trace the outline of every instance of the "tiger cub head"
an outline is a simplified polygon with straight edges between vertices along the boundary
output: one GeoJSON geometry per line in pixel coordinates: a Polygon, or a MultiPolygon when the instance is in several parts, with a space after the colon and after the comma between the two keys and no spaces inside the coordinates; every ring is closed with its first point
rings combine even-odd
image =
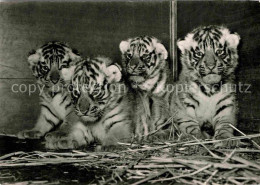
{"type": "Polygon", "coordinates": [[[38,83],[48,88],[55,89],[52,87],[59,87],[64,85],[69,82],[74,71],[75,66],[75,62],[82,60],[77,51],[72,49],[67,45],[61,42],[53,41],[54,42],[49,42],[41,47],[35,51],[30,52],[28,59],[29,66],[33,72],[33,74],[37,79],[38,83]]]}
{"type": "Polygon", "coordinates": [[[187,77],[194,81],[198,81],[203,84],[210,85],[218,84],[221,82],[226,82],[234,80],[234,70],[236,69],[238,62],[237,47],[239,43],[240,39],[239,35],[235,33],[232,34],[228,29],[222,26],[206,26],[204,27],[200,27],[195,29],[191,32],[187,34],[184,40],[180,40],[176,43],[181,52],[182,72],[181,77],[187,77]]]}
{"type": "Polygon", "coordinates": [[[165,68],[167,64],[166,60],[168,56],[168,52],[160,41],[154,37],[146,36],[142,36],[138,37],[130,38],[121,42],[119,46],[120,50],[122,54],[122,64],[123,68],[126,72],[129,78],[130,82],[137,83],[141,83],[156,76],[165,68]]]}
{"type": "Polygon", "coordinates": [[[99,120],[103,115],[107,106],[109,106],[109,102],[111,98],[115,97],[111,88],[112,84],[116,84],[120,81],[122,76],[120,67],[116,64],[112,64],[112,61],[108,58],[103,57],[99,57],[94,59],[87,59],[78,64],[75,69],[75,73],[72,78],[71,90],[71,94],[73,101],[75,105],[75,109],[78,116],[85,121],[89,121],[91,122],[99,120]]]}

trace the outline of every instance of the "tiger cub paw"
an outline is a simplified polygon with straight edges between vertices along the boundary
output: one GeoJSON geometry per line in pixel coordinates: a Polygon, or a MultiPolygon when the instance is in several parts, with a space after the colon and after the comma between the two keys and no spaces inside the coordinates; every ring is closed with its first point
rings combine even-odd
{"type": "Polygon", "coordinates": [[[64,131],[57,131],[49,133],[45,136],[46,143],[45,146],[48,149],[58,150],[61,149],[78,149],[86,145],[87,144],[85,139],[83,133],[78,132],[68,133],[64,131]]]}
{"type": "Polygon", "coordinates": [[[95,147],[95,151],[98,152],[115,152],[122,151],[122,150],[126,148],[118,145],[113,145],[105,146],[107,145],[103,146],[105,145],[99,145],[95,147]]]}
{"type": "Polygon", "coordinates": [[[193,134],[186,134],[182,133],[179,138],[178,140],[181,141],[185,141],[183,142],[187,141],[191,141],[197,139],[203,139],[203,137],[201,133],[193,134]]]}
{"type": "Polygon", "coordinates": [[[242,145],[244,145],[239,141],[241,140],[223,140],[225,141],[221,141],[214,144],[214,148],[227,148],[227,149],[239,147],[242,145]]]}
{"type": "Polygon", "coordinates": [[[220,134],[222,135],[218,135],[214,137],[217,140],[223,140],[221,141],[220,141],[214,144],[214,147],[217,148],[235,148],[243,145],[241,141],[239,140],[232,140],[227,138],[235,137],[233,136],[234,135],[228,132],[224,133],[220,134]]]}
{"type": "Polygon", "coordinates": [[[152,142],[157,141],[164,141],[169,140],[169,139],[171,136],[171,131],[169,130],[161,130],[163,131],[159,131],[154,134],[150,135],[149,135],[147,140],[150,141],[154,141],[152,142]]]}
{"type": "MultiPolygon", "coordinates": [[[[183,142],[193,141],[197,139],[199,139],[197,140],[203,139],[202,134],[199,133],[195,134],[186,134],[182,133],[179,138],[178,141],[183,142]]],[[[200,146],[198,145],[193,145],[189,147],[188,152],[191,154],[198,153],[200,150],[200,146]]]]}
{"type": "Polygon", "coordinates": [[[25,131],[20,131],[17,135],[18,138],[21,139],[38,139],[42,138],[44,134],[41,132],[37,130],[23,130],[25,131]]]}

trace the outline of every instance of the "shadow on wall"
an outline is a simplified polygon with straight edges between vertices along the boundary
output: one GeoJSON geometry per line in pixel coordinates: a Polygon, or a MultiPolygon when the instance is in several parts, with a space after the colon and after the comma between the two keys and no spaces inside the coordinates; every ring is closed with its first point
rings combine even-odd
{"type": "Polygon", "coordinates": [[[118,46],[121,40],[134,36],[145,35],[151,35],[156,37],[161,40],[168,50],[169,42],[169,1],[155,2],[58,2],[36,2],[10,3],[4,2],[0,3],[0,69],[0,120],[1,132],[14,133],[22,129],[31,128],[36,120],[39,112],[38,99],[38,92],[30,94],[28,89],[32,89],[35,81],[27,64],[27,53],[31,50],[39,47],[49,41],[56,40],[66,42],[73,48],[77,49],[83,56],[89,56],[102,55],[110,57],[117,62],[120,61],[120,52],[118,46]]]}

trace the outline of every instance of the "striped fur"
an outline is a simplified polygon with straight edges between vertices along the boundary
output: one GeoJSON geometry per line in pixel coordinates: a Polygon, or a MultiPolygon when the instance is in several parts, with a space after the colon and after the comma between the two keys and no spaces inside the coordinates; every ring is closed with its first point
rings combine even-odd
{"type": "Polygon", "coordinates": [[[167,121],[170,117],[170,112],[166,105],[168,104],[165,101],[158,97],[154,96],[146,96],[148,95],[137,91],[132,91],[135,95],[135,117],[134,121],[135,125],[135,133],[136,137],[139,141],[141,140],[145,140],[150,139],[148,140],[161,139],[167,139],[169,138],[170,130],[170,123],[166,123],[167,121]],[[155,132],[157,132],[155,134],[151,134],[155,132]]]}
{"type": "MultiPolygon", "coordinates": [[[[121,42],[119,46],[122,56],[122,63],[123,69],[126,74],[126,78],[132,88],[137,95],[136,99],[137,101],[138,108],[136,112],[136,118],[140,120],[135,121],[137,126],[136,133],[141,135],[143,133],[145,137],[156,128],[160,127],[169,117],[169,109],[164,105],[168,104],[164,101],[165,96],[167,96],[167,92],[163,90],[165,90],[168,79],[169,73],[169,69],[167,60],[168,56],[168,53],[165,48],[162,44],[157,38],[148,36],[140,36],[138,37],[130,38],[121,42]]],[[[167,132],[165,129],[162,133],[167,132]]]]}
{"type": "MultiPolygon", "coordinates": [[[[171,109],[174,115],[174,119],[178,124],[180,130],[185,134],[191,134],[199,137],[220,139],[232,137],[233,135],[233,128],[229,126],[229,124],[236,125],[237,104],[236,100],[235,83],[234,81],[235,77],[234,72],[238,63],[237,47],[239,43],[240,37],[236,34],[231,34],[227,28],[220,26],[207,26],[197,28],[187,35],[184,40],[179,40],[177,44],[181,52],[182,71],[180,75],[180,79],[176,86],[180,89],[173,96],[171,109]]],[[[230,145],[237,144],[231,142],[226,144],[230,145]]]]}
{"type": "Polygon", "coordinates": [[[60,42],[53,41],[55,42],[50,42],[44,45],[35,51],[31,52],[30,56],[28,58],[29,67],[33,72],[33,74],[36,78],[39,85],[43,90],[40,95],[40,99],[41,111],[38,119],[35,126],[32,130],[27,130],[19,132],[18,135],[19,138],[40,138],[63,122],[66,116],[71,110],[72,104],[70,96],[67,90],[67,85],[70,81],[75,68],[74,63],[81,60],[81,58],[77,52],[73,50],[68,46],[60,42]]]}
{"type": "MultiPolygon", "coordinates": [[[[145,125],[141,122],[142,118],[136,116],[141,114],[139,111],[145,112],[142,106],[139,110],[140,101],[141,103],[140,96],[131,91],[122,80],[121,71],[120,67],[112,62],[110,59],[102,57],[92,59],[88,59],[78,64],[75,70],[75,73],[72,79],[72,85],[73,89],[71,92],[75,107],[75,112],[69,115],[68,121],[73,120],[76,124],[68,124],[69,128],[64,128],[62,132],[48,134],[47,141],[47,148],[56,149],[72,149],[82,147],[94,142],[99,142],[104,146],[116,145],[119,142],[125,142],[129,141],[134,137],[143,138],[143,134],[147,136],[149,131],[157,129],[155,124],[145,125]]],[[[152,117],[157,123],[157,120],[153,118],[158,117],[156,113],[152,112],[152,117]]],[[[156,102],[150,102],[150,104],[158,103],[156,102]]]]}
{"type": "Polygon", "coordinates": [[[118,66],[112,63],[110,59],[102,57],[91,59],[87,59],[78,64],[75,69],[75,73],[72,79],[72,89],[71,93],[75,106],[75,112],[70,115],[68,119],[77,120],[72,126],[71,123],[69,128],[63,129],[66,135],[60,138],[59,135],[63,135],[62,133],[58,134],[49,134],[47,138],[47,148],[59,149],[76,148],[86,146],[90,143],[95,142],[100,142],[104,145],[113,145],[118,141],[130,140],[133,130],[133,120],[132,122],[133,112],[132,106],[133,98],[125,89],[125,85],[120,82],[121,78],[121,72],[118,66]]]}
{"type": "Polygon", "coordinates": [[[123,68],[127,74],[127,78],[130,82],[132,88],[137,89],[150,94],[158,96],[162,96],[162,91],[165,87],[168,75],[168,63],[167,61],[168,53],[165,48],[160,42],[159,40],[154,37],[146,36],[142,36],[138,37],[130,38],[125,41],[121,41],[119,47],[121,51],[122,55],[122,62],[123,68]]]}

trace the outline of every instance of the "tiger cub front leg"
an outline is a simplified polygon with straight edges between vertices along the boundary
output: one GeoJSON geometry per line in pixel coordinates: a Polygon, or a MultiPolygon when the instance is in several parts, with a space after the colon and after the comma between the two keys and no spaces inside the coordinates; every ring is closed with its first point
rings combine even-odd
{"type": "Polygon", "coordinates": [[[200,127],[199,122],[195,119],[186,115],[182,115],[182,117],[178,119],[177,120],[178,127],[181,133],[181,140],[186,140],[188,138],[195,139],[191,136],[197,137],[195,138],[199,139],[203,138],[200,127]]]}
{"type": "MultiPolygon", "coordinates": [[[[233,134],[234,130],[231,125],[236,125],[236,121],[235,114],[231,112],[228,113],[228,111],[225,113],[227,114],[217,118],[214,122],[214,129],[215,133],[214,135],[214,139],[218,140],[227,139],[234,136],[233,134]]],[[[239,146],[240,142],[239,140],[225,140],[221,142],[215,144],[215,147],[228,148],[239,146]]]]}
{"type": "Polygon", "coordinates": [[[42,137],[52,129],[56,126],[60,124],[62,121],[56,115],[58,114],[53,113],[53,109],[51,113],[50,110],[48,107],[49,106],[42,106],[40,115],[34,128],[30,130],[26,130],[20,131],[17,135],[19,139],[39,139],[42,137]]]}
{"type": "Polygon", "coordinates": [[[71,124],[67,123],[64,123],[59,130],[49,133],[45,136],[46,143],[45,146],[48,149],[52,149],[56,150],[61,149],[77,149],[86,146],[94,140],[94,138],[91,131],[82,122],[78,121],[71,124]]]}
{"type": "MultiPolygon", "coordinates": [[[[196,97],[194,93],[189,93],[181,92],[175,95],[178,97],[172,99],[173,105],[174,105],[171,111],[173,114],[174,120],[177,124],[178,128],[182,135],[181,139],[189,137],[194,140],[195,139],[191,136],[194,136],[199,139],[203,138],[203,136],[201,132],[200,123],[197,118],[196,111],[198,104],[194,96],[196,97]]],[[[192,87],[191,85],[190,88],[192,87]]]]}
{"type": "Polygon", "coordinates": [[[194,137],[198,139],[202,139],[203,138],[202,135],[199,124],[195,121],[191,120],[184,120],[178,123],[181,125],[179,127],[181,132],[181,136],[180,140],[185,140],[190,139],[194,140],[194,137]]]}

